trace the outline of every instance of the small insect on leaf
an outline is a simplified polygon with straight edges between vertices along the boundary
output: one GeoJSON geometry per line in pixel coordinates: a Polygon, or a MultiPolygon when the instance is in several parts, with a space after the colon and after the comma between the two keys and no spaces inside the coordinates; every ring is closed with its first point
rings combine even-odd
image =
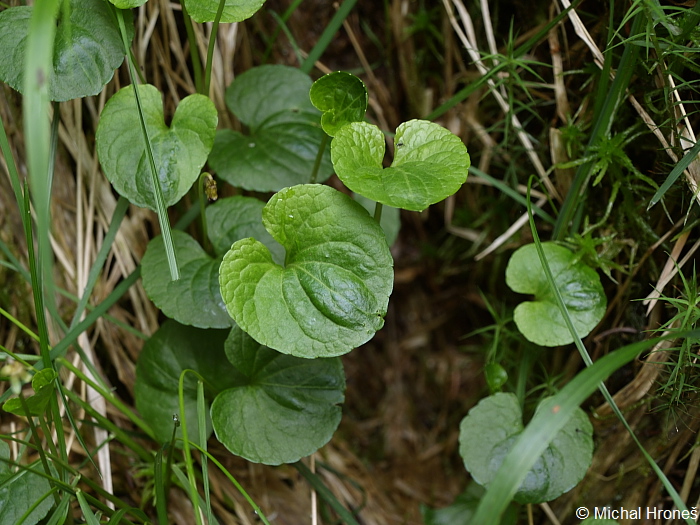
{"type": "Polygon", "coordinates": [[[216,182],[210,173],[205,173],[204,190],[209,202],[215,202],[218,198],[218,190],[216,182]]]}

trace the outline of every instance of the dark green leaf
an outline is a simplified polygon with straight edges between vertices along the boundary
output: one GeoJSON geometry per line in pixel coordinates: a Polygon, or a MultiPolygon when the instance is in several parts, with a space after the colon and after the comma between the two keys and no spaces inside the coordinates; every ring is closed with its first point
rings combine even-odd
{"type": "MultiPolygon", "coordinates": [[[[47,480],[27,470],[21,470],[15,473],[11,471],[9,462],[10,458],[10,450],[8,444],[0,440],[0,525],[14,525],[18,523],[21,516],[32,507],[35,502],[49,492],[50,488],[47,480]]],[[[34,525],[47,515],[54,502],[52,498],[48,497],[44,499],[29,515],[22,523],[26,525],[34,525]]]]}
{"type": "Polygon", "coordinates": [[[259,344],[238,327],[234,327],[226,343],[226,353],[230,361],[245,380],[238,385],[219,394],[212,404],[211,417],[217,437],[230,451],[251,461],[269,464],[291,463],[312,453],[329,441],[340,421],[342,411],[338,405],[344,401],[345,379],[342,364],[339,358],[309,360],[282,354],[259,344]]]}
{"type": "MultiPolygon", "coordinates": [[[[137,364],[135,390],[136,406],[145,420],[149,423],[159,441],[168,442],[172,435],[174,424],[173,416],[179,414],[178,395],[178,381],[183,370],[188,369],[196,371],[205,378],[205,396],[210,401],[221,391],[243,381],[242,375],[228,363],[224,349],[224,342],[228,331],[218,330],[203,330],[181,325],[169,319],[159,329],[145,344],[137,364]]],[[[198,444],[199,432],[197,410],[197,379],[192,373],[185,376],[184,387],[185,409],[187,427],[190,440],[198,444]]],[[[207,436],[211,433],[210,421],[207,417],[207,436]]],[[[182,437],[181,426],[177,431],[177,436],[182,437]]]]}
{"type": "MultiPolygon", "coordinates": [[[[269,65],[255,68],[237,77],[227,90],[226,101],[231,111],[251,129],[248,135],[229,130],[218,131],[209,160],[210,165],[221,177],[232,185],[255,191],[277,191],[285,187],[310,181],[314,164],[325,133],[320,126],[320,114],[309,101],[309,90],[312,84],[311,78],[297,69],[285,66],[269,65]]],[[[317,179],[319,182],[328,178],[333,170],[327,150],[323,156],[317,179]]]]}
{"type": "Polygon", "coordinates": [[[182,231],[172,231],[173,244],[177,254],[181,277],[178,281],[172,281],[166,270],[167,260],[162,238],[158,236],[150,241],[142,261],[142,274],[144,289],[156,306],[162,310],[165,315],[181,323],[201,328],[226,328],[232,326],[232,321],[226,310],[218,287],[218,270],[221,260],[210,257],[194,239],[182,231]]]}
{"type": "MultiPolygon", "coordinates": [[[[461,422],[460,429],[460,453],[468,470],[476,482],[487,487],[495,477],[504,459],[523,430],[522,413],[516,396],[509,393],[497,393],[480,401],[461,422]]],[[[538,503],[554,499],[571,489],[582,479],[591,463],[593,450],[592,425],[583,410],[577,409],[568,424],[560,430],[530,470],[515,496],[515,500],[522,503],[538,503]]]]}
{"type": "Polygon", "coordinates": [[[219,268],[222,257],[234,242],[242,238],[253,236],[260,239],[275,255],[275,260],[282,263],[285,251],[271,237],[262,224],[262,211],[264,203],[255,198],[236,196],[219,200],[206,208],[209,237],[213,245],[216,257],[208,255],[195,239],[180,231],[173,231],[173,240],[181,273],[181,280],[171,281],[169,274],[163,270],[167,265],[167,259],[161,236],[150,241],[141,263],[144,288],[151,299],[167,316],[183,324],[204,328],[227,328],[234,324],[224,305],[219,286],[219,268]]]}
{"type": "MultiPolygon", "coordinates": [[[[484,493],[484,489],[478,484],[471,482],[463,493],[459,494],[451,505],[438,509],[431,508],[421,505],[421,513],[425,525],[469,525],[472,518],[484,493]]],[[[502,525],[514,525],[517,521],[518,512],[516,506],[510,504],[499,524],[502,525]]]]}
{"type": "Polygon", "coordinates": [[[350,123],[363,121],[368,103],[368,94],[363,82],[352,74],[344,72],[335,72],[326,75],[315,81],[309,93],[310,99],[314,106],[323,112],[321,124],[325,132],[330,136],[334,136],[340,128],[350,123]]]}
{"type": "MultiPolygon", "coordinates": [[[[52,76],[48,79],[50,100],[64,101],[98,94],[112,78],[115,70],[124,60],[125,52],[117,23],[108,5],[103,0],[70,0],[67,7],[70,16],[65,17],[66,8],[59,11],[54,47],[52,76]]],[[[0,57],[0,79],[18,91],[23,92],[24,59],[26,54],[28,30],[33,7],[17,6],[0,12],[0,57]]],[[[132,41],[134,34],[132,15],[127,12],[125,16],[128,41],[132,41]]]]}

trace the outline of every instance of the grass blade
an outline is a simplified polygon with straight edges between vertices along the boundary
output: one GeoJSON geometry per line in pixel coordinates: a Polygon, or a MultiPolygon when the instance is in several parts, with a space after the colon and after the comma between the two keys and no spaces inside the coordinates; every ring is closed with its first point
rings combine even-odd
{"type": "MultiPolygon", "coordinates": [[[[586,149],[582,154],[582,158],[591,155],[591,150],[605,136],[609,134],[616,112],[629,84],[637,63],[640,47],[633,42],[640,31],[645,19],[641,12],[634,17],[630,34],[617,70],[617,74],[602,104],[594,119],[594,126],[586,149]]],[[[590,171],[595,162],[591,161],[578,167],[572,184],[566,197],[556,223],[553,236],[554,240],[561,240],[577,231],[576,226],[571,224],[577,211],[580,207],[585,189],[588,183],[590,171]]],[[[601,81],[607,84],[607,73],[603,69],[601,81]]]]}
{"type": "Polygon", "coordinates": [[[347,525],[359,525],[358,521],[354,517],[351,512],[346,509],[335,496],[326,486],[317,475],[312,472],[307,466],[300,461],[292,464],[314,489],[320,497],[328,503],[339,516],[343,523],[347,525]]]}
{"type": "Polygon", "coordinates": [[[322,56],[326,49],[330,44],[343,22],[348,16],[357,1],[358,0],[345,0],[338,9],[324,30],[317,42],[300,68],[304,72],[309,74],[313,68],[317,60],[322,56]]]}
{"type": "Polygon", "coordinates": [[[496,476],[488,488],[471,522],[472,525],[496,525],[500,523],[500,516],[510,502],[529,471],[557,434],[567,423],[581,403],[597,389],[598,385],[612,373],[660,340],[659,338],[630,344],[605,356],[578,374],[556,395],[545,401],[535,417],[529,423],[505,458],[496,476]]]}
{"type": "Polygon", "coordinates": [[[158,176],[158,173],[153,156],[152,147],[146,126],[139,93],[138,85],[135,81],[136,78],[135,69],[129,49],[124,18],[121,10],[117,8],[117,16],[126,55],[129,73],[134,90],[135,98],[139,120],[144,139],[144,143],[151,174],[151,182],[154,190],[157,212],[158,217],[171,276],[171,280],[179,280],[180,276],[175,254],[170,226],[164,199],[158,176]]]}
{"type": "Polygon", "coordinates": [[[688,150],[681,160],[677,163],[664,182],[651,199],[647,208],[647,212],[650,209],[662,199],[665,194],[685,170],[698,155],[700,152],[700,142],[698,142],[689,150],[688,150]]]}

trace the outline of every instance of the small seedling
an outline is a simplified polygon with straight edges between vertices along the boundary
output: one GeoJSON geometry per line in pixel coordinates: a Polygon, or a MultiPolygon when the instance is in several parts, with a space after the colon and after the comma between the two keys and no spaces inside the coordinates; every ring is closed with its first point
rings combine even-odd
{"type": "MultiPolygon", "coordinates": [[[[519,303],[514,312],[514,319],[518,328],[527,339],[534,343],[545,346],[558,346],[572,343],[573,339],[555,299],[554,293],[543,269],[534,244],[529,244],[520,248],[513,253],[506,269],[506,284],[515,292],[534,295],[536,300],[519,303]]],[[[545,256],[552,272],[556,286],[567,308],[568,313],[579,336],[584,337],[600,322],[606,310],[606,298],[598,274],[582,262],[575,262],[575,255],[568,249],[553,243],[548,242],[542,244],[545,256]]]]}
{"type": "MultiPolygon", "coordinates": [[[[491,483],[516,439],[523,430],[522,414],[517,397],[509,393],[498,393],[481,400],[462,421],[460,428],[460,452],[467,470],[475,481],[486,487],[491,483]]],[[[514,498],[519,503],[538,503],[552,500],[571,489],[582,479],[591,463],[593,450],[592,426],[585,413],[581,409],[577,409],[567,424],[556,436],[528,473],[514,498]]]]}

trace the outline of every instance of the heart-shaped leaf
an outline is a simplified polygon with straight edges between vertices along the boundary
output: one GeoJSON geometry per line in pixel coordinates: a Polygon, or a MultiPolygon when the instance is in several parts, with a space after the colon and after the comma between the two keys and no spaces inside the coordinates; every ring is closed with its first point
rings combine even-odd
{"type": "Polygon", "coordinates": [[[144,288],[153,302],[167,316],[183,324],[204,328],[229,328],[233,322],[225,307],[219,288],[219,268],[222,257],[235,241],[251,236],[258,238],[273,252],[273,259],[281,263],[284,258],[284,250],[271,237],[262,225],[262,210],[265,203],[250,197],[237,196],[223,199],[207,207],[206,214],[209,237],[213,246],[215,258],[205,252],[198,242],[184,232],[174,230],[172,234],[181,274],[180,280],[172,281],[168,273],[162,270],[168,266],[162,237],[158,236],[150,241],[141,263],[144,288]]]}
{"type": "MultiPolygon", "coordinates": [[[[31,416],[39,416],[43,414],[50,400],[50,396],[54,395],[54,385],[53,383],[57,376],[56,372],[51,368],[45,368],[36,373],[32,379],[32,384],[35,394],[25,399],[25,402],[31,416]]],[[[6,411],[21,416],[27,416],[21,401],[19,398],[13,398],[4,403],[3,408],[6,411]]]]}
{"type": "MultiPolygon", "coordinates": [[[[112,78],[115,70],[124,60],[125,52],[117,23],[108,5],[103,0],[70,0],[66,9],[59,10],[54,46],[52,76],[48,79],[50,100],[63,101],[98,94],[112,78]]],[[[0,55],[0,79],[16,90],[23,92],[24,66],[30,20],[34,7],[16,6],[0,12],[0,49],[4,50],[0,55]]],[[[134,34],[132,13],[124,13],[128,40],[132,41],[134,34]]]]}
{"type": "Polygon", "coordinates": [[[321,124],[325,132],[330,136],[334,136],[340,128],[350,123],[363,121],[367,107],[368,101],[367,91],[363,82],[352,74],[344,72],[335,72],[326,75],[315,81],[309,93],[310,99],[314,106],[323,112],[321,124]]]}
{"type": "Polygon", "coordinates": [[[256,239],[244,239],[235,243],[224,257],[220,270],[220,283],[223,298],[229,312],[239,326],[260,343],[284,353],[304,357],[330,357],[344,354],[370,339],[382,325],[393,283],[393,262],[382,229],[361,206],[345,195],[327,186],[315,185],[300,185],[283,190],[272,197],[263,210],[263,223],[274,239],[286,248],[285,267],[275,264],[268,249],[256,239]]]}
{"type": "Polygon", "coordinates": [[[331,157],[336,173],[346,186],[353,191],[378,202],[399,208],[416,211],[421,211],[455,193],[466,180],[470,161],[466,148],[461,139],[437,124],[420,120],[413,120],[402,124],[397,128],[395,139],[396,152],[391,167],[384,169],[382,165],[385,149],[385,137],[377,126],[364,122],[357,122],[346,125],[338,131],[331,144],[331,157]]]}
{"type": "MultiPolygon", "coordinates": [[[[139,91],[144,117],[152,146],[154,159],[166,207],[179,201],[197,179],[213,144],[218,118],[215,106],[208,97],[198,94],[190,95],[182,100],[173,117],[170,128],[165,125],[161,95],[158,89],[150,85],[140,85],[139,91]]],[[[119,194],[138,206],[156,210],[155,195],[142,132],[140,128],[133,86],[127,86],[115,94],[107,103],[101,115],[96,137],[98,155],[105,174],[119,194]]]]}
{"type": "Polygon", "coordinates": [[[341,419],[340,403],[344,400],[345,378],[341,361],[337,358],[311,360],[285,355],[261,345],[236,326],[231,331],[225,345],[227,356],[238,372],[245,377],[245,381],[219,394],[211,406],[211,416],[216,437],[233,453],[250,461],[274,465],[293,462],[316,451],[330,440],[341,419]]]}
{"type": "MultiPolygon", "coordinates": [[[[173,416],[179,414],[178,393],[179,378],[183,370],[194,370],[205,378],[205,398],[210,401],[220,392],[236,384],[242,384],[245,378],[227,362],[224,345],[228,332],[221,330],[203,330],[182,325],[168,319],[145,344],[138,361],[136,371],[135,394],[136,406],[142,416],[149,424],[159,442],[167,442],[171,439],[174,426],[173,416]]],[[[185,416],[190,441],[199,442],[197,410],[197,378],[192,374],[186,374],[184,382],[185,416]]],[[[211,434],[211,421],[207,416],[207,435],[211,434]]],[[[182,437],[182,427],[178,427],[176,436],[182,437]]]]}
{"type": "MultiPolygon", "coordinates": [[[[498,393],[481,400],[462,421],[460,427],[460,452],[467,470],[475,481],[486,487],[490,484],[519,434],[523,431],[522,415],[517,396],[509,393],[498,393]]],[[[571,420],[557,435],[529,472],[514,499],[521,503],[538,503],[554,499],[573,488],[583,477],[591,463],[593,450],[592,425],[584,412],[577,408],[571,420]]]]}
{"type": "MultiPolygon", "coordinates": [[[[29,514],[24,516],[40,498],[51,491],[51,487],[48,481],[39,475],[29,471],[20,469],[17,473],[10,469],[10,448],[8,444],[0,439],[0,524],[13,524],[34,525],[47,515],[55,502],[50,496],[42,500],[29,514]]],[[[35,464],[31,468],[41,471],[41,465],[35,464]]]]}
{"type": "MultiPolygon", "coordinates": [[[[229,108],[240,120],[250,128],[250,134],[246,135],[233,130],[222,130],[217,133],[213,149],[209,158],[209,164],[221,177],[232,185],[255,191],[267,192],[310,181],[317,155],[325,135],[320,126],[320,114],[309,101],[309,90],[312,84],[310,77],[298,69],[277,65],[267,65],[252,69],[237,77],[227,90],[226,101],[229,108]]],[[[327,151],[323,154],[316,180],[320,182],[328,178],[333,171],[330,161],[330,156],[327,151]]]]}
{"type": "MultiPolygon", "coordinates": [[[[220,20],[221,23],[225,23],[240,22],[249,18],[261,8],[266,0],[226,0],[220,20]]],[[[214,21],[219,8],[220,0],[185,0],[185,6],[192,19],[199,23],[214,21]]]]}
{"type": "MultiPolygon", "coordinates": [[[[547,280],[534,244],[530,244],[521,247],[513,253],[506,269],[506,283],[515,292],[534,295],[536,300],[520,303],[514,311],[514,319],[518,328],[528,340],[543,346],[558,346],[572,343],[573,339],[555,299],[554,293],[547,280]]],[[[601,321],[606,309],[606,298],[598,273],[583,262],[577,262],[574,254],[566,248],[547,241],[541,244],[556,283],[579,337],[585,337],[601,321]]]]}

